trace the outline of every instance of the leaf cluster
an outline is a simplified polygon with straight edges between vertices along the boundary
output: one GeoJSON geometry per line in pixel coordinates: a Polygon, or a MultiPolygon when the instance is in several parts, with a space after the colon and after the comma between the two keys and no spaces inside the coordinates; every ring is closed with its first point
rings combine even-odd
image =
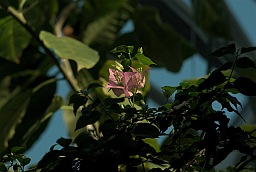
{"type": "MultiPolygon", "coordinates": [[[[63,147],[61,150],[52,150],[43,157],[37,166],[43,171],[57,171],[66,169],[78,171],[82,171],[86,170],[91,171],[117,171],[121,170],[128,171],[209,171],[214,170],[214,167],[223,161],[234,150],[238,151],[243,155],[240,161],[234,166],[233,170],[237,171],[250,168],[250,163],[255,162],[255,138],[253,134],[255,130],[247,131],[238,126],[234,126],[230,125],[230,120],[227,114],[234,113],[244,120],[239,111],[242,105],[236,97],[235,93],[241,93],[247,96],[255,96],[255,83],[248,78],[242,77],[234,77],[233,72],[238,68],[256,68],[253,62],[247,57],[239,57],[245,53],[256,49],[254,48],[244,48],[236,50],[235,45],[233,44],[213,52],[212,55],[219,57],[231,53],[234,57],[234,61],[226,63],[221,67],[215,70],[206,78],[199,79],[195,82],[183,81],[180,85],[175,87],[169,86],[162,87],[163,93],[168,102],[158,108],[151,108],[145,104],[143,96],[139,94],[134,95],[131,99],[132,104],[126,104],[124,98],[106,98],[103,100],[92,100],[88,102],[88,95],[93,89],[77,92],[71,96],[70,101],[74,106],[74,114],[82,104],[81,112],[82,114],[77,123],[76,129],[88,126],[100,121],[99,131],[94,138],[90,132],[83,132],[73,140],[61,138],[56,142],[63,147]],[[154,140],[163,136],[166,138],[162,145],[154,144],[154,140]],[[217,102],[222,108],[217,108],[213,105],[217,102]],[[227,76],[224,72],[228,70],[232,70],[227,76]],[[174,100],[169,99],[173,94],[174,100]],[[250,83],[252,87],[248,86],[250,83]]],[[[122,57],[123,53],[130,55],[132,52],[132,47],[124,46],[120,46],[113,51],[122,57]]]]}
{"type": "Polygon", "coordinates": [[[25,150],[24,148],[20,147],[14,147],[10,150],[12,151],[8,154],[6,154],[1,158],[0,167],[0,171],[8,171],[12,169],[13,170],[18,172],[22,171],[23,172],[25,170],[25,166],[29,164],[31,160],[31,159],[27,157],[24,155],[23,154],[25,150]]]}

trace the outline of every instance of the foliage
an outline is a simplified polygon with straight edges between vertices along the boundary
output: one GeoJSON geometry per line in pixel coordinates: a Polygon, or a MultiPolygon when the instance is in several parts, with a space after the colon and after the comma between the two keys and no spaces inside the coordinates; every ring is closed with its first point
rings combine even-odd
{"type": "MultiPolygon", "coordinates": [[[[96,84],[91,84],[87,90],[80,91],[72,95],[69,103],[73,105],[74,113],[81,108],[81,115],[77,122],[76,130],[94,124],[98,121],[100,121],[99,131],[93,135],[87,132],[80,133],[74,140],[70,139],[60,138],[56,143],[63,147],[59,150],[52,148],[42,159],[36,167],[42,171],[61,171],[65,170],[72,171],[157,171],[214,171],[214,167],[223,161],[232,151],[237,150],[242,154],[241,160],[233,167],[229,167],[234,171],[249,170],[253,168],[249,165],[256,160],[254,155],[255,145],[255,137],[254,130],[244,130],[237,126],[233,126],[229,124],[230,119],[226,116],[228,112],[233,112],[243,118],[239,112],[239,107],[243,107],[234,95],[234,93],[241,93],[248,96],[256,96],[255,88],[256,84],[248,78],[242,77],[234,77],[233,72],[238,68],[255,68],[255,66],[248,57],[243,57],[244,53],[255,50],[255,47],[237,49],[233,43],[212,53],[213,56],[221,57],[227,54],[231,54],[235,57],[233,62],[228,62],[221,67],[215,70],[206,78],[197,79],[197,82],[183,82],[177,87],[166,86],[162,87],[163,93],[167,99],[167,103],[157,108],[151,108],[145,103],[144,98],[141,94],[136,92],[128,97],[123,94],[118,98],[105,98],[104,100],[94,99],[92,96],[96,88],[108,89],[96,84]],[[162,136],[167,137],[163,144],[159,147],[153,140],[162,136]],[[215,101],[221,105],[221,109],[214,106],[215,101]],[[174,101],[168,100],[174,93],[174,101]],[[226,70],[230,71],[227,76],[226,70]],[[248,83],[253,85],[248,87],[248,83]]],[[[115,49],[111,52],[116,53],[117,57],[123,57],[122,62],[126,61],[134,47],[122,46],[115,49]]],[[[118,63],[118,67],[123,69],[127,68],[118,63]]],[[[138,60],[135,55],[130,60],[134,61],[138,60]]]]}
{"type": "MultiPolygon", "coordinates": [[[[146,103],[147,93],[149,89],[148,73],[151,67],[157,64],[175,72],[179,71],[183,60],[191,56],[195,51],[190,42],[181,35],[170,25],[161,21],[159,12],[154,8],[149,7],[135,0],[109,0],[107,4],[102,0],[87,1],[83,0],[73,1],[44,0],[32,1],[27,0],[13,1],[0,0],[0,121],[0,152],[1,156],[0,171],[25,171],[25,167],[31,160],[23,154],[24,150],[20,146],[29,149],[40,136],[45,129],[54,112],[60,109],[64,103],[63,97],[56,95],[56,88],[60,80],[66,80],[72,93],[68,103],[73,105],[73,111],[64,110],[64,114],[70,117],[70,112],[75,114],[77,121],[71,124],[76,126],[70,130],[76,130],[76,135],[69,139],[61,138],[56,143],[63,147],[59,150],[53,145],[47,153],[32,171],[102,171],[210,171],[234,150],[238,150],[244,155],[239,163],[230,169],[236,171],[248,169],[255,158],[254,129],[230,126],[226,111],[233,112],[243,119],[238,109],[243,106],[233,94],[241,93],[247,96],[255,96],[255,82],[246,76],[237,76],[235,71],[247,69],[255,70],[255,63],[243,54],[256,50],[255,47],[236,49],[235,45],[231,44],[216,51],[210,55],[220,57],[228,55],[234,56],[234,61],[225,64],[210,74],[208,78],[204,78],[191,82],[183,82],[178,86],[166,86],[162,87],[163,94],[168,102],[158,108],[151,108],[146,103]],[[134,31],[120,35],[120,31],[127,21],[132,21],[134,25],[134,31]],[[167,137],[162,146],[156,142],[158,137],[167,137]],[[216,101],[223,107],[217,110],[213,105],[216,101]],[[58,68],[58,73],[49,73],[54,66],[58,68]],[[117,75],[123,76],[119,81],[117,75]],[[114,56],[118,57],[114,64],[114,56]],[[175,100],[170,101],[171,95],[175,100]],[[107,71],[110,71],[110,79],[107,71]],[[106,87],[109,80],[108,90],[106,87]]],[[[207,31],[210,36],[215,36],[230,39],[229,29],[226,25],[227,16],[223,7],[223,2],[203,1],[193,1],[195,12],[195,18],[201,28],[207,31]],[[225,16],[225,22],[219,20],[225,16]],[[212,27],[210,23],[219,28],[212,27]]]]}
{"type": "MultiPolygon", "coordinates": [[[[135,0],[111,0],[107,2],[100,0],[95,0],[91,1],[79,0],[75,1],[71,0],[44,0],[32,1],[28,0],[12,1],[0,0],[0,93],[0,126],[1,134],[0,139],[1,155],[10,151],[11,147],[21,144],[24,148],[29,149],[45,129],[54,112],[58,110],[63,104],[66,98],[61,95],[55,95],[59,81],[65,79],[70,87],[70,92],[75,92],[88,87],[88,85],[101,77],[99,72],[111,57],[109,52],[117,45],[126,44],[141,46],[144,40],[139,36],[140,32],[149,31],[154,35],[157,35],[159,31],[167,36],[171,29],[172,35],[179,37],[190,51],[185,54],[180,54],[183,46],[167,53],[169,46],[176,45],[171,36],[165,39],[165,43],[161,44],[161,50],[157,51],[151,51],[152,46],[144,45],[146,56],[155,56],[158,60],[165,59],[172,60],[172,63],[162,63],[172,71],[178,71],[181,65],[182,60],[190,56],[193,52],[190,44],[168,25],[163,28],[156,29],[140,28],[135,20],[142,14],[147,16],[148,21],[156,22],[160,25],[159,15],[156,9],[150,8],[135,0]],[[134,36],[129,37],[135,40],[126,39],[126,35],[120,35],[120,31],[128,21],[134,22],[134,27],[139,28],[129,33],[134,36]],[[178,54],[180,60],[176,61],[173,54],[178,54]],[[59,69],[56,73],[51,72],[54,67],[59,69]],[[47,88],[51,88],[51,91],[47,92],[47,88]],[[17,107],[14,111],[11,107],[17,107]]],[[[142,55],[138,54],[138,59],[144,62],[145,58],[142,55]]],[[[150,39],[153,41],[159,37],[154,36],[150,39]]],[[[70,125],[74,126],[74,122],[70,125]]]]}

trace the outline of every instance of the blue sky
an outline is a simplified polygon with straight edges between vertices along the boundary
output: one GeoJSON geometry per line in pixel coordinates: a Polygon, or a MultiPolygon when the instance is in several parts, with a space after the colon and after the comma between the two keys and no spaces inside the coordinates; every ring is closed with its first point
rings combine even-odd
{"type": "MultiPolygon", "coordinates": [[[[175,86],[185,79],[204,76],[206,73],[206,63],[199,55],[194,55],[193,58],[190,58],[184,62],[180,72],[175,74],[167,71],[164,69],[153,69],[150,74],[150,82],[154,82],[158,89],[159,88],[166,85],[175,86]]],[[[61,137],[68,138],[67,130],[63,121],[60,109],[53,117],[50,122],[48,127],[37,142],[33,146],[26,154],[28,157],[32,158],[32,163],[38,162],[43,155],[48,152],[50,147],[55,144],[57,139],[61,137]]],[[[256,13],[256,1],[252,0],[225,0],[230,7],[248,35],[252,44],[252,46],[256,46],[256,37],[255,33],[256,27],[256,19],[255,21],[256,13]]],[[[64,81],[60,81],[58,90],[57,94],[65,97],[68,91],[67,85],[64,81]]],[[[153,102],[150,102],[152,106],[154,106],[153,102]]]]}

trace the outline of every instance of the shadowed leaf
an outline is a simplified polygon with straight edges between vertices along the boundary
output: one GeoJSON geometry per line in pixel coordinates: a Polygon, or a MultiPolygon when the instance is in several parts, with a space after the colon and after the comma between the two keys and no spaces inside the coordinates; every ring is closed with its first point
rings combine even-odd
{"type": "Polygon", "coordinates": [[[90,113],[86,114],[82,114],[82,116],[80,116],[76,124],[76,127],[75,131],[76,130],[80,129],[90,124],[92,124],[99,120],[101,114],[97,111],[91,111],[90,113]]]}
{"type": "Polygon", "coordinates": [[[251,67],[252,68],[256,68],[254,61],[247,57],[243,57],[239,58],[236,62],[236,67],[243,68],[243,69],[251,67]]]}
{"type": "Polygon", "coordinates": [[[223,47],[217,50],[212,53],[211,54],[211,55],[219,57],[229,54],[234,54],[236,50],[235,44],[231,44],[226,47],[223,47]]]}
{"type": "Polygon", "coordinates": [[[10,99],[6,104],[1,107],[0,112],[0,129],[1,133],[0,138],[0,146],[1,148],[0,153],[1,155],[6,148],[7,148],[8,144],[8,140],[13,137],[13,136],[15,132],[15,128],[20,121],[24,116],[26,112],[26,109],[30,99],[31,95],[31,91],[28,90],[20,93],[15,96],[15,98],[10,99]]]}
{"type": "Polygon", "coordinates": [[[83,105],[87,102],[88,98],[87,99],[87,94],[83,94],[85,93],[82,91],[78,91],[72,95],[69,100],[69,104],[73,104],[73,111],[76,116],[76,113],[79,107],[83,105]]]}
{"type": "Polygon", "coordinates": [[[167,86],[162,87],[161,88],[163,91],[164,97],[168,99],[168,97],[169,99],[171,95],[176,91],[177,87],[167,86]]]}
{"type": "Polygon", "coordinates": [[[240,77],[238,78],[234,81],[234,85],[237,90],[243,94],[247,96],[256,96],[256,83],[249,79],[244,77],[240,77]]]}
{"type": "Polygon", "coordinates": [[[213,71],[208,78],[198,85],[198,90],[200,91],[206,89],[213,88],[211,87],[217,86],[225,82],[226,80],[226,78],[220,71],[216,70],[217,71],[213,71]]]}
{"type": "Polygon", "coordinates": [[[157,127],[154,126],[148,123],[138,123],[133,132],[134,135],[139,137],[146,138],[157,138],[160,134],[160,132],[157,127]]]}
{"type": "Polygon", "coordinates": [[[241,53],[240,51],[241,54],[249,52],[254,51],[256,50],[256,47],[244,47],[242,48],[241,49],[241,53]]]}
{"type": "Polygon", "coordinates": [[[68,139],[64,138],[60,137],[62,138],[59,138],[56,142],[60,145],[65,148],[68,148],[72,142],[72,139],[68,139]]]}

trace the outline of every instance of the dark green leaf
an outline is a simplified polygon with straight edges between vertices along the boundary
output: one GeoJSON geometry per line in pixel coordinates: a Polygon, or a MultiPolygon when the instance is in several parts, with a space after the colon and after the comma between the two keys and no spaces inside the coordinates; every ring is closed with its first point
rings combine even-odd
{"type": "Polygon", "coordinates": [[[255,51],[256,49],[256,47],[244,47],[242,48],[241,49],[241,53],[239,54],[247,53],[248,52],[255,51]]]}
{"type": "Polygon", "coordinates": [[[96,140],[92,138],[92,136],[87,132],[83,132],[79,134],[74,140],[74,142],[79,146],[77,147],[86,148],[88,150],[94,146],[96,145],[96,140]]]}
{"type": "Polygon", "coordinates": [[[135,55],[135,56],[141,64],[146,65],[152,65],[152,64],[156,65],[156,63],[155,63],[149,58],[142,54],[138,53],[135,55]]]}
{"type": "Polygon", "coordinates": [[[106,98],[104,101],[104,103],[106,106],[111,105],[118,103],[120,103],[124,101],[124,98],[106,98]]]}
{"type": "Polygon", "coordinates": [[[232,68],[233,64],[233,62],[227,62],[221,66],[218,70],[221,71],[227,70],[232,68]]]}
{"type": "Polygon", "coordinates": [[[227,98],[236,108],[238,108],[237,105],[241,105],[239,106],[242,107],[242,105],[238,100],[237,98],[230,95],[230,94],[227,93],[222,95],[227,98]]]}
{"type": "Polygon", "coordinates": [[[234,85],[237,90],[241,93],[247,96],[256,96],[256,83],[249,79],[244,77],[240,77],[238,78],[234,81],[234,85]]]}
{"type": "Polygon", "coordinates": [[[22,121],[21,122],[17,127],[14,135],[12,139],[9,140],[9,142],[10,146],[21,145],[22,145],[27,148],[26,149],[30,148],[35,141],[39,138],[41,134],[47,126],[48,123],[53,113],[59,109],[62,105],[63,101],[61,97],[56,95],[56,80],[51,78],[45,78],[39,79],[43,81],[42,82],[38,84],[36,88],[34,88],[34,92],[30,100],[25,114],[22,121]]]}
{"type": "Polygon", "coordinates": [[[93,1],[86,1],[82,4],[84,4],[82,8],[83,8],[83,13],[81,14],[84,14],[83,17],[81,16],[83,18],[83,22],[84,20],[86,21],[85,25],[88,22],[94,21],[98,19],[113,13],[113,12],[119,8],[128,1],[124,0],[117,0],[119,1],[113,0],[108,0],[108,3],[104,3],[107,1],[103,0],[95,0],[93,1]]]}
{"type": "Polygon", "coordinates": [[[122,45],[118,46],[109,52],[116,53],[121,53],[132,54],[134,47],[133,46],[122,45]]]}
{"type": "Polygon", "coordinates": [[[217,86],[225,82],[226,80],[226,78],[220,71],[216,70],[212,72],[208,78],[198,85],[198,90],[200,91],[206,89],[213,88],[211,87],[217,86]]]}
{"type": "Polygon", "coordinates": [[[234,54],[236,50],[235,44],[231,44],[226,47],[223,47],[217,50],[212,53],[211,54],[211,55],[219,57],[229,54],[234,54]]]}
{"type": "Polygon", "coordinates": [[[12,149],[11,147],[11,152],[14,153],[19,154],[24,152],[25,151],[23,147],[13,147],[12,149]]]}
{"type": "Polygon", "coordinates": [[[212,37],[216,37],[221,38],[225,40],[229,40],[232,38],[231,33],[231,28],[229,11],[225,2],[225,1],[220,0],[222,1],[206,0],[208,1],[202,0],[193,0],[191,1],[193,12],[193,17],[197,26],[205,32],[212,37]]]}
{"type": "Polygon", "coordinates": [[[24,166],[30,163],[31,159],[21,154],[17,155],[16,155],[13,157],[19,161],[21,166],[24,166]]]}
{"type": "Polygon", "coordinates": [[[246,123],[246,120],[245,120],[240,112],[236,110],[233,111],[246,123]]]}
{"type": "Polygon", "coordinates": [[[53,150],[49,152],[44,155],[42,159],[38,162],[37,167],[38,169],[43,168],[44,168],[50,164],[55,162],[58,158],[59,157],[61,152],[58,150],[53,150]]]}
{"type": "Polygon", "coordinates": [[[243,57],[239,58],[236,62],[236,67],[245,69],[246,68],[250,68],[248,67],[255,68],[256,68],[254,61],[247,57],[243,57]]]}
{"type": "Polygon", "coordinates": [[[76,116],[76,113],[79,107],[86,104],[87,100],[88,100],[87,95],[89,93],[82,91],[78,91],[72,95],[69,100],[69,104],[73,104],[73,111],[76,116]]]}
{"type": "Polygon", "coordinates": [[[12,98],[5,103],[0,110],[0,132],[1,130],[0,139],[0,144],[1,150],[0,154],[6,149],[8,144],[8,139],[9,141],[12,131],[14,134],[15,130],[14,132],[15,127],[19,124],[24,115],[30,99],[31,95],[32,94],[30,90],[26,90],[28,91],[23,91],[19,93],[14,97],[16,98],[12,98]]]}
{"type": "Polygon", "coordinates": [[[168,98],[176,91],[177,87],[168,86],[164,86],[160,88],[163,90],[164,97],[167,98],[168,98]]]}
{"type": "Polygon", "coordinates": [[[58,144],[55,144],[50,147],[50,151],[53,151],[54,149],[58,144]]]}
{"type": "Polygon", "coordinates": [[[69,139],[63,138],[62,137],[58,139],[57,142],[58,144],[65,148],[68,148],[72,142],[72,139],[69,139]]]}
{"type": "Polygon", "coordinates": [[[158,128],[151,124],[147,123],[138,123],[134,129],[132,133],[136,136],[144,138],[157,138],[160,134],[160,132],[158,128]]]}
{"type": "Polygon", "coordinates": [[[54,18],[56,16],[58,12],[58,7],[59,3],[58,1],[46,0],[42,0],[44,1],[39,1],[36,3],[33,1],[26,1],[25,6],[27,7],[24,9],[22,9],[22,13],[31,27],[38,32],[42,30],[42,28],[51,22],[53,22],[54,18]]]}
{"type": "Polygon", "coordinates": [[[30,34],[14,19],[10,16],[0,19],[0,56],[12,62],[18,63],[20,62],[20,58],[23,51],[28,45],[30,41],[30,34]]]}
{"type": "Polygon", "coordinates": [[[1,172],[5,172],[9,170],[7,168],[6,165],[2,162],[0,162],[0,170],[1,172]]]}
{"type": "Polygon", "coordinates": [[[92,111],[87,114],[82,114],[82,116],[80,116],[76,124],[76,126],[75,130],[81,129],[82,128],[90,124],[94,124],[97,120],[98,121],[101,115],[98,111],[92,111]]]}
{"type": "Polygon", "coordinates": [[[160,66],[164,66],[169,70],[173,72],[178,72],[181,66],[184,59],[191,56],[195,51],[191,44],[170,25],[166,23],[161,22],[159,19],[161,18],[159,13],[156,9],[144,6],[140,7],[142,8],[137,8],[134,15],[134,20],[135,30],[131,36],[134,38],[133,43],[138,45],[142,45],[144,53],[155,63],[160,66]]]}
{"type": "Polygon", "coordinates": [[[101,87],[103,86],[97,83],[91,83],[88,87],[87,89],[89,90],[95,88],[101,87]]]}
{"type": "Polygon", "coordinates": [[[107,137],[116,133],[114,132],[117,126],[117,124],[114,120],[110,119],[106,120],[103,124],[100,125],[100,131],[103,133],[104,137],[107,137]]]}

